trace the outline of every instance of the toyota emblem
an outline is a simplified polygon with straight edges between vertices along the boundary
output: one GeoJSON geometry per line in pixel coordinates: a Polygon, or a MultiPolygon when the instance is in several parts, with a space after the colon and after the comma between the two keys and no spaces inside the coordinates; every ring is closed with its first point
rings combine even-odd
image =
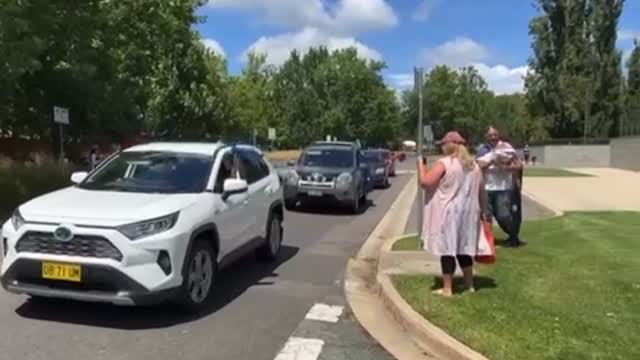
{"type": "Polygon", "coordinates": [[[73,235],[72,231],[66,226],[62,225],[55,229],[55,230],[53,234],[54,238],[59,241],[63,242],[67,242],[72,240],[74,236],[73,235]]]}

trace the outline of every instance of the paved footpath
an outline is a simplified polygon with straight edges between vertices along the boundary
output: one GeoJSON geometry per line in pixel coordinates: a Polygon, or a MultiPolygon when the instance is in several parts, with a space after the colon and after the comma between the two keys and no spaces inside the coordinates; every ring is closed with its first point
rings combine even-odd
{"type": "MultiPolygon", "coordinates": [[[[392,359],[365,332],[353,318],[344,298],[343,278],[347,259],[355,254],[410,178],[403,175],[392,180],[391,189],[372,192],[370,207],[361,215],[318,209],[314,211],[286,212],[284,250],[274,264],[257,263],[249,257],[220,274],[214,305],[205,314],[190,318],[181,315],[168,306],[140,308],[117,307],[106,305],[55,301],[40,303],[27,301],[27,297],[11,295],[0,289],[0,360],[140,360],[149,359],[222,360],[327,360],[360,359],[383,360],[392,359]]],[[[400,168],[409,169],[416,162],[406,161],[400,168]]]]}
{"type": "Polygon", "coordinates": [[[556,177],[552,178],[536,177],[525,177],[524,182],[524,191],[548,206],[559,211],[594,211],[617,210],[640,211],[640,191],[637,186],[640,182],[640,173],[631,171],[609,168],[574,168],[568,170],[593,175],[592,177],[556,177]]]}

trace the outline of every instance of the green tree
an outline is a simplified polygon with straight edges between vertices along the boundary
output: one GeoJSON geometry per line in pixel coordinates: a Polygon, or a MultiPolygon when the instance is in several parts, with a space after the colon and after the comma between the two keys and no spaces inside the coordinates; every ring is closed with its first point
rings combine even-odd
{"type": "Polygon", "coordinates": [[[273,77],[276,69],[266,63],[266,55],[250,53],[241,75],[232,78],[229,90],[229,95],[232,113],[227,132],[237,136],[246,136],[251,134],[255,131],[260,140],[266,140],[268,128],[276,125],[276,118],[275,113],[276,107],[273,98],[273,77]]]}
{"type": "Polygon", "coordinates": [[[640,131],[640,41],[636,39],[634,48],[627,63],[628,70],[628,74],[626,86],[625,107],[625,121],[621,130],[621,135],[634,134],[638,134],[640,131]]]}
{"type": "Polygon", "coordinates": [[[620,53],[615,47],[617,26],[623,7],[624,0],[601,0],[597,1],[579,0],[570,1],[562,0],[537,0],[538,8],[541,14],[533,19],[530,24],[533,54],[529,62],[531,70],[526,79],[526,83],[529,111],[533,117],[543,119],[553,137],[582,137],[585,133],[589,136],[608,136],[621,117],[621,84],[620,53]]]}

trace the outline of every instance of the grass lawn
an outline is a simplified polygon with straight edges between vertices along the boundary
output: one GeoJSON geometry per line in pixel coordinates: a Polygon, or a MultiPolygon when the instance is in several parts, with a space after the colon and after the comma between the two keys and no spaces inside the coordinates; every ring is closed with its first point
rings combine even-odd
{"type": "Polygon", "coordinates": [[[592,175],[570,171],[568,170],[552,168],[536,167],[525,167],[524,172],[524,177],[591,177],[592,175]]]}
{"type": "Polygon", "coordinates": [[[415,236],[408,236],[410,237],[406,237],[402,238],[394,243],[392,247],[392,251],[408,251],[419,250],[420,248],[420,243],[417,237],[415,236]]]}
{"type": "Polygon", "coordinates": [[[266,156],[270,161],[286,161],[299,159],[298,158],[301,152],[300,150],[284,150],[282,151],[275,151],[267,153],[266,156]]]}
{"type": "Polygon", "coordinates": [[[493,360],[520,359],[561,359],[565,360],[602,359],[640,359],[640,240],[640,213],[570,213],[563,217],[525,223],[522,234],[528,245],[518,249],[498,248],[498,260],[494,266],[482,266],[477,269],[477,293],[457,295],[451,300],[430,294],[438,279],[425,276],[398,276],[393,279],[398,290],[416,310],[455,337],[493,360]]]}

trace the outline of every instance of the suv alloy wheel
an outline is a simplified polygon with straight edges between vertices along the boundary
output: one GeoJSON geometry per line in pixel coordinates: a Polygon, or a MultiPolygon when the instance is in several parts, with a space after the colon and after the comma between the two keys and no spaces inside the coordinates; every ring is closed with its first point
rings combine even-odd
{"type": "Polygon", "coordinates": [[[194,312],[198,311],[207,305],[212,298],[213,290],[217,273],[217,262],[215,253],[207,240],[203,238],[197,238],[194,243],[185,260],[185,268],[183,272],[183,283],[179,300],[183,306],[187,311],[194,312]]]}
{"type": "Polygon", "coordinates": [[[280,252],[283,232],[281,215],[276,212],[272,212],[269,218],[267,232],[267,237],[264,244],[256,250],[256,255],[259,260],[270,261],[275,260],[280,252]]]}

